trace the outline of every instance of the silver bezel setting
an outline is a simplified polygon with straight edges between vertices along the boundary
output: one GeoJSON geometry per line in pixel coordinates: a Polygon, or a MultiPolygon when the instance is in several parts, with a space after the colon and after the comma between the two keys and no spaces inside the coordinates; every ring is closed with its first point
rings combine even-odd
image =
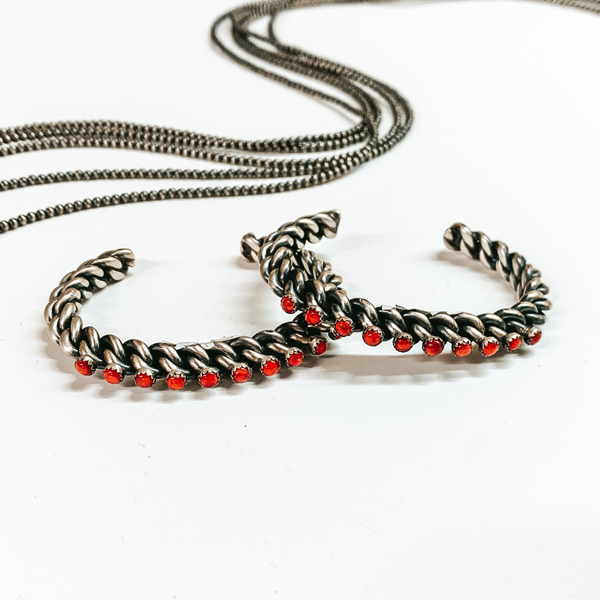
{"type": "Polygon", "coordinates": [[[136,386],[142,389],[148,389],[152,388],[155,384],[157,379],[156,377],[156,373],[152,370],[148,368],[142,368],[138,369],[134,375],[134,382],[136,386]],[[150,377],[152,382],[150,386],[147,387],[138,385],[137,378],[141,375],[146,375],[150,377]]]}

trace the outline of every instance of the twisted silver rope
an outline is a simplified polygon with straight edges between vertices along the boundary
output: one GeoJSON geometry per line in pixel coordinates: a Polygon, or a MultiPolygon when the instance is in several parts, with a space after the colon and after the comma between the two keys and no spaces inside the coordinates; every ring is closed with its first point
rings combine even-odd
{"type": "Polygon", "coordinates": [[[511,307],[480,315],[464,312],[453,314],[395,307],[377,307],[364,298],[352,298],[341,288],[342,278],[333,272],[330,264],[322,261],[311,251],[306,250],[305,243],[318,243],[323,237],[332,238],[337,234],[340,220],[340,212],[328,211],[305,217],[283,225],[270,235],[260,238],[251,233],[245,235],[241,243],[241,254],[248,260],[259,263],[261,275],[275,293],[282,298],[282,306],[289,314],[301,310],[306,322],[327,331],[334,340],[359,331],[368,345],[377,345],[382,341],[392,339],[397,350],[404,352],[411,348],[416,340],[420,340],[426,353],[433,356],[439,354],[446,343],[450,343],[456,356],[467,356],[474,343],[484,356],[492,356],[502,346],[508,351],[516,351],[523,340],[531,346],[541,339],[540,327],[545,321],[545,312],[552,307],[547,297],[549,289],[541,280],[541,273],[526,261],[520,253],[511,252],[505,243],[491,240],[482,232],[473,232],[461,223],[454,224],[444,232],[444,242],[449,249],[463,252],[467,257],[481,262],[509,282],[517,294],[519,300],[511,307]]]}
{"type": "Polygon", "coordinates": [[[262,331],[253,336],[240,336],[204,343],[177,344],[162,342],[149,345],[138,339],[123,341],[115,335],[102,335],[93,327],[84,327],[80,314],[82,304],[94,294],[111,284],[123,280],[134,263],[132,250],[121,249],[103,253],[96,258],[87,261],[65,276],[50,295],[45,314],[50,339],[68,355],[76,360],[76,367],[81,374],[90,375],[98,368],[104,369],[105,378],[112,383],[120,383],[125,376],[133,375],[136,383],[142,387],[151,387],[157,379],[166,378],[168,386],[179,390],[188,380],[197,378],[204,387],[213,387],[203,384],[207,375],[213,376],[212,383],[228,373],[238,383],[238,374],[250,376],[254,365],[265,375],[273,375],[284,365],[292,367],[301,364],[306,349],[313,354],[322,354],[328,345],[318,330],[309,326],[300,319],[281,325],[274,330],[262,331]]]}

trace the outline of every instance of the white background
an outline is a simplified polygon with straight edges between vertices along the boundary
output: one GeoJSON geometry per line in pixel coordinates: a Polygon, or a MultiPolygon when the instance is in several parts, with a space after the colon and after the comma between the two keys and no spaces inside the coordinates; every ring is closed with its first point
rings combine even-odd
{"type": "MultiPolygon", "coordinates": [[[[596,599],[600,596],[600,469],[597,306],[600,128],[600,20],[596,16],[546,4],[483,1],[339,6],[288,12],[279,21],[279,34],[286,41],[362,69],[401,90],[415,109],[415,123],[407,138],[391,152],[335,184],[291,194],[257,198],[186,200],[98,210],[40,223],[0,238],[0,362],[3,370],[0,409],[0,596],[3,600],[378,599],[443,600],[596,599]],[[65,273],[104,250],[125,246],[134,249],[139,261],[132,275],[85,306],[83,317],[103,332],[152,341],[204,340],[274,327],[285,318],[254,266],[243,264],[237,255],[240,236],[251,229],[261,236],[295,217],[331,208],[343,210],[339,237],[316,248],[344,277],[347,291],[379,304],[396,303],[432,310],[487,312],[515,302],[510,288],[493,274],[443,248],[442,232],[457,220],[504,241],[543,271],[554,304],[540,344],[515,356],[428,359],[418,349],[401,357],[388,344],[369,350],[357,336],[335,346],[330,355],[272,380],[212,391],[146,391],[76,376],[70,360],[47,340],[42,313],[48,295],[65,273]]],[[[2,3],[0,125],[93,118],[137,121],[251,139],[335,131],[349,124],[339,112],[243,70],[223,58],[208,42],[209,23],[238,0],[147,2],[128,0],[93,2],[25,0],[2,3]]],[[[67,169],[153,167],[202,168],[191,160],[123,151],[61,150],[1,159],[0,179],[67,169]]],[[[96,195],[156,188],[156,183],[135,181],[67,184],[2,193],[0,218],[96,195]]]]}

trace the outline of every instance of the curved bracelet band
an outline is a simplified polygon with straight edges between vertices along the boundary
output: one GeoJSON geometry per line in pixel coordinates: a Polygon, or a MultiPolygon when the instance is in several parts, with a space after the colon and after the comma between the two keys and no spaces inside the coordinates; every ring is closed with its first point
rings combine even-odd
{"type": "Polygon", "coordinates": [[[548,288],[540,279],[541,274],[518,253],[511,253],[504,242],[492,241],[482,232],[472,232],[463,224],[454,224],[444,232],[444,242],[449,249],[458,251],[496,271],[511,284],[518,296],[518,302],[511,307],[485,314],[430,312],[398,306],[377,308],[365,298],[350,298],[341,287],[342,278],[333,272],[329,263],[321,261],[315,254],[304,247],[307,242],[316,243],[324,237],[332,238],[337,234],[340,218],[340,212],[328,211],[287,223],[268,236],[260,238],[249,232],[242,240],[241,251],[246,260],[259,262],[261,275],[281,299],[282,310],[290,314],[300,311],[306,323],[328,333],[333,340],[360,331],[366,344],[377,347],[383,340],[393,340],[394,348],[400,352],[408,352],[417,341],[421,341],[424,352],[431,357],[441,353],[446,343],[451,344],[454,355],[461,357],[469,355],[475,343],[484,357],[494,356],[502,345],[509,352],[515,352],[523,342],[533,346],[541,340],[540,326],[545,322],[544,312],[552,307],[546,296],[548,288]]]}
{"type": "Polygon", "coordinates": [[[88,261],[62,279],[59,285],[51,294],[44,313],[50,338],[69,356],[75,359],[75,368],[82,375],[90,376],[99,368],[103,369],[104,380],[112,384],[121,383],[127,375],[133,375],[136,386],[150,388],[158,379],[165,378],[167,386],[173,390],[181,390],[191,378],[196,378],[202,387],[211,388],[217,386],[224,374],[229,374],[235,383],[244,383],[252,376],[252,366],[257,367],[264,376],[277,375],[281,366],[296,367],[302,363],[304,356],[303,347],[315,355],[323,354],[327,348],[327,343],[318,330],[310,326],[301,318],[281,325],[274,330],[262,331],[252,337],[240,336],[204,343],[175,344],[163,342],[147,345],[136,338],[123,342],[114,335],[101,336],[94,327],[84,327],[79,313],[83,302],[108,285],[122,280],[134,263],[134,256],[131,250],[121,249],[104,253],[94,259],[88,261]]]}

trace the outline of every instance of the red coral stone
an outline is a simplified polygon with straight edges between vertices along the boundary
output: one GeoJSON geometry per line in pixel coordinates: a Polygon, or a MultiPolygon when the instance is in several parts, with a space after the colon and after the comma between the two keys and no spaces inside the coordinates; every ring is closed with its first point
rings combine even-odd
{"type": "Polygon", "coordinates": [[[472,349],[472,345],[468,342],[462,342],[458,344],[453,348],[454,354],[458,357],[466,357],[471,353],[472,349]]]}
{"type": "Polygon", "coordinates": [[[327,349],[327,341],[323,339],[318,342],[314,347],[314,354],[317,355],[321,355],[325,353],[327,349]]]}
{"type": "Polygon", "coordinates": [[[541,330],[537,329],[535,329],[533,333],[529,336],[529,343],[530,345],[534,345],[538,343],[541,340],[542,334],[541,330]]]}
{"type": "Polygon", "coordinates": [[[275,358],[271,358],[266,361],[261,367],[261,371],[263,375],[267,376],[271,376],[275,375],[279,372],[280,368],[280,364],[279,360],[275,358]]]}
{"type": "Polygon", "coordinates": [[[399,352],[404,353],[410,351],[413,345],[411,338],[407,336],[402,336],[394,339],[394,348],[399,352]]]}
{"type": "Polygon", "coordinates": [[[350,336],[353,331],[353,326],[351,322],[345,319],[340,319],[335,324],[335,330],[340,337],[345,337],[350,336]]]}
{"type": "Polygon", "coordinates": [[[284,296],[281,301],[281,306],[284,311],[288,314],[293,314],[296,310],[296,305],[294,301],[291,297],[287,296],[284,296]]]}
{"type": "Polygon", "coordinates": [[[429,340],[424,344],[423,348],[425,353],[429,356],[435,356],[439,355],[442,351],[444,347],[443,341],[439,338],[436,337],[429,340]]]}
{"type": "Polygon", "coordinates": [[[205,388],[212,388],[218,385],[220,378],[219,374],[215,371],[209,370],[201,374],[199,381],[200,385],[205,388]]]}
{"type": "Polygon", "coordinates": [[[119,370],[112,368],[104,368],[103,374],[104,378],[108,383],[113,384],[117,384],[121,383],[123,379],[123,374],[119,370]]]}
{"type": "Polygon", "coordinates": [[[295,367],[299,366],[303,362],[304,354],[301,350],[296,350],[289,355],[288,354],[287,360],[287,364],[291,367],[295,367]]]}
{"type": "Polygon", "coordinates": [[[320,311],[314,308],[310,308],[305,311],[304,315],[306,322],[310,325],[318,325],[321,321],[321,316],[320,311]]]}
{"type": "Polygon", "coordinates": [[[490,357],[497,353],[499,349],[499,345],[497,341],[491,340],[486,340],[481,348],[482,354],[487,357],[490,357]]]}
{"type": "Polygon", "coordinates": [[[511,338],[510,338],[508,342],[507,347],[508,351],[513,352],[517,350],[521,345],[522,343],[522,338],[519,336],[515,336],[511,338]]]}
{"type": "Polygon", "coordinates": [[[148,373],[142,372],[136,374],[135,378],[135,382],[138,387],[145,388],[150,388],[154,384],[155,380],[153,376],[148,373]]]}
{"type": "Polygon", "coordinates": [[[75,368],[78,373],[84,376],[91,376],[95,370],[91,362],[86,360],[77,360],[75,363],[75,368]]]}
{"type": "Polygon", "coordinates": [[[169,389],[176,391],[181,390],[185,386],[186,382],[186,378],[182,375],[169,375],[166,380],[166,383],[169,389]]]}
{"type": "Polygon", "coordinates": [[[363,332],[363,339],[366,344],[370,346],[376,346],[380,344],[382,340],[382,336],[380,331],[375,328],[369,328],[363,332]]]}
{"type": "Polygon", "coordinates": [[[251,373],[250,368],[243,366],[237,368],[233,370],[232,375],[232,379],[237,383],[242,383],[246,382],[250,379],[251,373]]]}

